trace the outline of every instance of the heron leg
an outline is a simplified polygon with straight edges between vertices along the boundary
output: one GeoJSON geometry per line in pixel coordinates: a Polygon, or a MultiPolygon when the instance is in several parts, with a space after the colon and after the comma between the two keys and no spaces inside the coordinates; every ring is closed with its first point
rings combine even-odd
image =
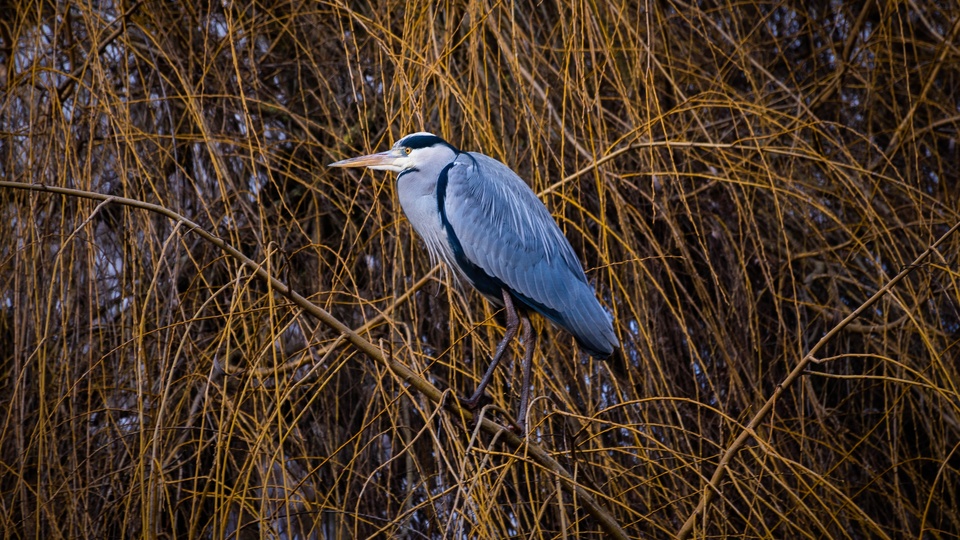
{"type": "Polygon", "coordinates": [[[498,345],[494,355],[488,368],[472,396],[463,403],[469,410],[476,410],[484,394],[485,389],[492,379],[494,373],[511,340],[515,337],[519,328],[520,321],[512,299],[508,291],[504,290],[502,292],[507,318],[507,324],[505,333],[503,338],[498,345]]]}
{"type": "Polygon", "coordinates": [[[523,340],[525,351],[523,366],[523,378],[520,403],[518,412],[517,421],[521,434],[525,432],[525,425],[527,412],[527,408],[529,404],[530,391],[532,375],[532,368],[534,352],[536,345],[536,337],[531,323],[527,315],[522,315],[523,333],[523,340]]]}

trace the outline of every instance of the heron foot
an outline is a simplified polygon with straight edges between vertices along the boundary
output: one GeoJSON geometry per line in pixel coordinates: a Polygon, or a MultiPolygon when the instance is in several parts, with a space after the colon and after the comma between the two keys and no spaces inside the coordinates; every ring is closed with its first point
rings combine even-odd
{"type": "Polygon", "coordinates": [[[514,434],[522,439],[526,436],[526,431],[524,423],[522,419],[515,422],[512,418],[507,418],[508,424],[505,429],[514,434]]]}
{"type": "MultiPolygon", "coordinates": [[[[460,405],[474,414],[474,420],[470,425],[475,425],[480,410],[494,403],[492,399],[484,393],[480,395],[475,395],[470,398],[458,398],[460,405]]],[[[505,421],[504,429],[522,438],[525,436],[526,432],[525,426],[522,418],[517,422],[508,414],[498,408],[495,408],[504,415],[502,415],[505,421]]]]}
{"type": "Polygon", "coordinates": [[[484,407],[493,403],[492,399],[484,393],[482,394],[475,394],[469,398],[461,398],[459,401],[463,407],[475,414],[484,407]]]}

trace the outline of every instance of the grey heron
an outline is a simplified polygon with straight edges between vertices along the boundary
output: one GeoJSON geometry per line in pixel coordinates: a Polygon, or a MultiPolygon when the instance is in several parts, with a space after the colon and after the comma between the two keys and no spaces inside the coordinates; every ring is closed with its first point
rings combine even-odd
{"type": "Polygon", "coordinates": [[[440,259],[495,305],[505,307],[507,322],[505,334],[475,392],[464,404],[476,411],[497,366],[522,322],[525,351],[518,423],[522,431],[528,402],[534,346],[534,333],[528,317],[529,312],[537,312],[574,336],[581,348],[594,357],[608,358],[619,345],[611,317],[600,304],[571,245],[545,206],[525,182],[506,165],[481,153],[461,151],[433,133],[419,132],[402,137],[389,151],[334,162],[330,167],[364,167],[398,173],[397,188],[400,204],[410,223],[426,245],[432,259],[440,259]]]}

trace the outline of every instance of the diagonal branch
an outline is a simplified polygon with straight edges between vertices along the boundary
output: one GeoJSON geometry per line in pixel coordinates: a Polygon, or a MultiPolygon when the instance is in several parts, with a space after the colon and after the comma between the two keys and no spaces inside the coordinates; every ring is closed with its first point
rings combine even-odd
{"type": "MultiPolygon", "coordinates": [[[[220,238],[205,230],[199,225],[174,211],[159,205],[138,200],[67,188],[17,182],[0,181],[0,188],[34,191],[95,200],[146,210],[168,217],[241,262],[244,266],[269,283],[270,287],[322,322],[342,335],[355,347],[372,359],[386,366],[389,370],[436,403],[443,402],[445,407],[468,420],[475,419],[471,411],[458,407],[457,400],[443,399],[444,393],[407,366],[396,360],[322,308],[307,299],[271,275],[260,265],[220,238]]],[[[584,505],[586,509],[600,524],[606,534],[613,538],[627,539],[626,534],[611,514],[603,508],[592,494],[575,480],[572,475],[543,448],[520,437],[488,419],[481,419],[480,428],[489,433],[499,436],[509,446],[516,449],[523,448],[523,453],[554,475],[571,494],[584,505]]]]}
{"type": "Polygon", "coordinates": [[[960,228],[960,223],[957,223],[946,232],[885,285],[822,337],[775,389],[773,393],[723,454],[695,509],[689,516],[678,533],[678,540],[686,539],[691,533],[699,515],[706,510],[727,472],[729,464],[744,444],[754,435],[756,429],[772,409],[774,405],[785,389],[792,385],[805,371],[810,364],[818,362],[816,355],[829,341],[874,304],[905,277],[916,269],[943,243],[960,228]]]}

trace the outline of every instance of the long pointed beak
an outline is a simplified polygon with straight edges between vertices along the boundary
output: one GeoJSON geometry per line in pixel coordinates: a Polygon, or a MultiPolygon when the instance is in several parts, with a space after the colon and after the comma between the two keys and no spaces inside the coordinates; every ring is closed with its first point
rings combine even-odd
{"type": "Polygon", "coordinates": [[[327,166],[331,167],[376,167],[393,166],[398,157],[393,151],[386,151],[384,152],[361,156],[347,159],[332,163],[327,166]]]}

